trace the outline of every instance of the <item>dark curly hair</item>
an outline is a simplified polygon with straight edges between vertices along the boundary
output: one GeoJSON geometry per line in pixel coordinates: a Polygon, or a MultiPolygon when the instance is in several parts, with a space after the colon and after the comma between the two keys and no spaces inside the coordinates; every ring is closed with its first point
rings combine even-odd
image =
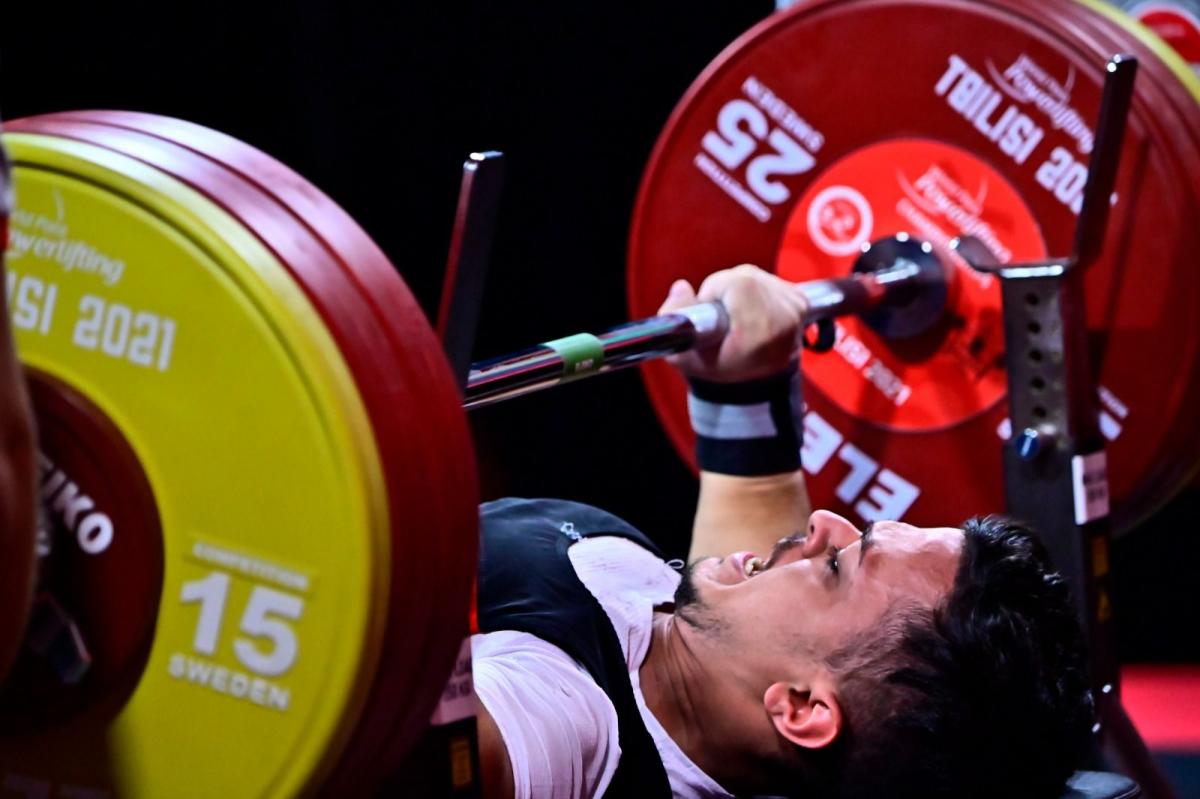
{"type": "Polygon", "coordinates": [[[1094,716],[1083,633],[1066,580],[1054,570],[1042,545],[1030,528],[1004,517],[972,519],[963,526],[966,540],[954,584],[946,598],[935,608],[896,607],[876,627],[828,658],[838,677],[846,725],[839,744],[825,756],[822,770],[833,795],[850,798],[883,797],[1035,799],[1060,796],[1065,781],[1086,754],[1094,716]]]}

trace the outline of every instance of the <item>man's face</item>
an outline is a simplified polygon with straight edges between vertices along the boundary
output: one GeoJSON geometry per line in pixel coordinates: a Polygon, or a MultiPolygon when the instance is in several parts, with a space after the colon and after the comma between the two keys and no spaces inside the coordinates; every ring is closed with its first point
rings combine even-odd
{"type": "Polygon", "coordinates": [[[675,612],[702,636],[716,639],[756,672],[774,670],[797,659],[816,663],[838,650],[856,634],[870,630],[892,604],[901,603],[932,607],[948,592],[953,583],[963,545],[963,532],[956,528],[917,528],[901,522],[877,521],[863,533],[842,517],[824,510],[811,514],[806,532],[778,543],[771,553],[740,552],[721,559],[711,558],[692,565],[689,586],[682,587],[675,612]]]}

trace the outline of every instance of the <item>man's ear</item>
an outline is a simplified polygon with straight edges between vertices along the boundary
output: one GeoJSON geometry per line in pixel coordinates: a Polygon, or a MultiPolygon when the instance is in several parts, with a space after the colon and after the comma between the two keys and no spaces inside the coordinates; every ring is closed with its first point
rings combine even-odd
{"type": "Polygon", "coordinates": [[[832,688],[817,684],[803,687],[783,682],[776,682],[768,687],[764,693],[763,704],[779,734],[796,745],[810,749],[824,748],[834,742],[840,734],[843,721],[840,706],[832,688]]]}

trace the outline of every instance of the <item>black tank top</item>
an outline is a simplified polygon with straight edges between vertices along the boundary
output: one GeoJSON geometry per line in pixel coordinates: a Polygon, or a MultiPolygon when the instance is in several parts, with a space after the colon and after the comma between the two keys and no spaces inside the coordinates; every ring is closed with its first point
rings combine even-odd
{"type": "Polygon", "coordinates": [[[668,779],[652,738],[641,718],[630,683],[628,666],[614,627],[600,604],[579,579],[568,556],[568,548],[581,538],[610,535],[629,539],[661,558],[661,553],[645,535],[616,516],[585,504],[549,499],[504,499],[481,505],[481,551],[478,587],[478,616],[481,632],[510,630],[526,632],[557,646],[579,662],[610,699],[616,711],[621,754],[616,771],[605,795],[612,797],[672,797],[668,779]]]}

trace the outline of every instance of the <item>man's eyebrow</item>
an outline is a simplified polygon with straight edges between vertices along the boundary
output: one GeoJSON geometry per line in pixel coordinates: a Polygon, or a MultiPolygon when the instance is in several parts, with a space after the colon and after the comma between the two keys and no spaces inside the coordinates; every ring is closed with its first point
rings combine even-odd
{"type": "Polygon", "coordinates": [[[874,523],[872,522],[867,524],[862,533],[860,540],[860,553],[859,566],[861,566],[869,548],[873,546],[874,542],[872,535],[874,523]]]}

